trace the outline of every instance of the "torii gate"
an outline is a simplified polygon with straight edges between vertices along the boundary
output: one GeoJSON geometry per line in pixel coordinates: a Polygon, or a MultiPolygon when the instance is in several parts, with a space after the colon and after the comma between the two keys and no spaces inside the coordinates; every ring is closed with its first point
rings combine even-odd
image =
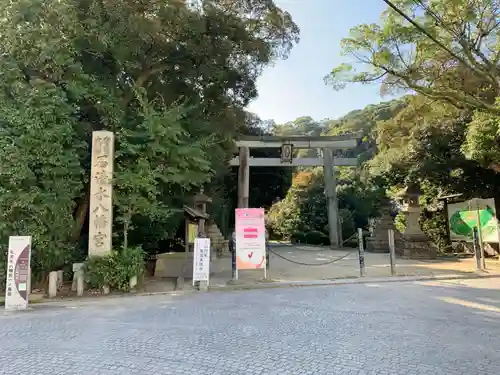
{"type": "Polygon", "coordinates": [[[340,247],[338,203],[337,202],[335,172],[335,166],[354,166],[358,164],[357,158],[334,158],[332,151],[337,150],[354,149],[357,145],[356,135],[347,135],[343,136],[319,136],[315,137],[303,136],[251,136],[243,137],[235,143],[239,149],[239,157],[234,157],[230,162],[230,166],[239,166],[238,177],[238,208],[248,208],[249,196],[249,166],[281,167],[314,166],[323,166],[324,170],[326,195],[328,200],[328,211],[329,233],[331,247],[336,248],[340,247]],[[281,148],[282,153],[281,158],[256,158],[250,157],[250,148],[281,148]],[[293,149],[321,149],[324,157],[310,158],[293,158],[293,149]]]}

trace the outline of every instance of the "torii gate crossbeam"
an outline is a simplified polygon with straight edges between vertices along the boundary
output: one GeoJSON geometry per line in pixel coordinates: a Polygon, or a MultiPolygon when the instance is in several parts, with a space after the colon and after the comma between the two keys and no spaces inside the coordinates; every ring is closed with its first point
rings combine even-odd
{"type": "Polygon", "coordinates": [[[335,166],[357,166],[357,158],[334,158],[332,151],[342,149],[351,149],[357,147],[356,135],[334,137],[328,136],[310,137],[298,136],[269,136],[245,137],[235,142],[239,150],[239,156],[234,158],[230,162],[230,166],[239,166],[238,175],[238,208],[248,208],[249,196],[249,166],[285,167],[308,166],[323,166],[325,179],[325,191],[328,201],[328,211],[329,233],[331,247],[336,248],[341,246],[337,196],[336,191],[335,166]],[[324,158],[295,158],[289,163],[277,158],[250,158],[250,148],[279,148],[289,144],[294,148],[301,149],[322,149],[324,158]]]}

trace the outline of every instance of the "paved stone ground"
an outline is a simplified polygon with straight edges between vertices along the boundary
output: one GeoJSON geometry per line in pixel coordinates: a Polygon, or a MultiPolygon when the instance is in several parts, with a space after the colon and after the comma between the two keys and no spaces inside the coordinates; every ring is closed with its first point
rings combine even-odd
{"type": "Polygon", "coordinates": [[[292,375],[460,375],[495,375],[499,373],[500,353],[500,279],[455,282],[363,284],[331,287],[316,287],[199,294],[189,297],[170,297],[164,296],[136,297],[80,303],[65,307],[39,307],[25,313],[0,313],[0,375],[52,375],[56,374],[95,375],[161,374],[190,375],[288,374],[292,375]]]}
{"type": "MultiPolygon", "coordinates": [[[[282,281],[301,281],[359,277],[359,264],[357,249],[334,250],[309,246],[274,245],[271,248],[269,278],[282,281]],[[315,264],[315,266],[296,264],[298,263],[315,264]]],[[[398,258],[396,262],[397,276],[424,276],[447,275],[466,275],[476,271],[476,267],[474,258],[462,259],[453,259],[433,261],[426,261],[410,260],[398,258]]],[[[365,257],[366,277],[386,277],[391,276],[389,254],[370,253],[366,252],[365,257]]],[[[224,284],[231,279],[231,257],[215,260],[211,265],[212,276],[211,280],[212,284],[224,284]]],[[[240,280],[249,281],[263,278],[264,273],[260,270],[256,271],[240,271],[240,280]]],[[[500,272],[500,261],[487,259],[487,266],[488,270],[495,273],[500,272]]]]}
{"type": "MultiPolygon", "coordinates": [[[[275,281],[306,281],[327,280],[343,278],[356,278],[360,276],[358,254],[356,249],[333,250],[326,248],[307,246],[294,246],[282,244],[275,244],[271,246],[270,261],[270,267],[268,278],[275,281]],[[293,262],[314,264],[314,266],[299,264],[293,262]]],[[[439,276],[443,275],[466,276],[476,271],[476,266],[474,258],[460,259],[461,258],[432,261],[426,261],[410,260],[398,258],[396,262],[397,276],[439,276]]],[[[386,277],[391,276],[389,254],[371,253],[365,252],[366,277],[386,277]]],[[[231,263],[231,258],[229,255],[211,262],[211,275],[210,282],[212,286],[225,286],[232,276],[231,263]]],[[[144,288],[146,292],[162,292],[175,290],[175,279],[166,279],[150,278],[144,288]]],[[[239,271],[239,279],[241,283],[252,284],[264,278],[263,270],[239,271]]],[[[487,259],[487,268],[489,273],[500,275],[500,261],[492,259],[487,259]]],[[[189,279],[185,284],[185,289],[191,289],[189,279]]]]}

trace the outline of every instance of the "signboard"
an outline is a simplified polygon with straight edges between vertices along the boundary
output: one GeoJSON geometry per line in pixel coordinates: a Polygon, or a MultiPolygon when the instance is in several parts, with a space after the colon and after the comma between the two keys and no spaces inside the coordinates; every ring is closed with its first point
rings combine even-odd
{"type": "Polygon", "coordinates": [[[235,219],[236,218],[235,228],[236,236],[236,269],[265,269],[266,253],[266,248],[265,213],[263,208],[241,208],[243,209],[236,209],[235,219]]]}
{"type": "Polygon", "coordinates": [[[290,144],[283,144],[281,150],[281,161],[284,163],[292,163],[293,159],[293,146],[290,144]]]}
{"type": "Polygon", "coordinates": [[[197,224],[189,223],[188,226],[188,242],[189,244],[193,244],[198,233],[198,226],[197,224]]]}
{"type": "Polygon", "coordinates": [[[460,241],[473,242],[473,228],[478,225],[479,218],[479,226],[482,242],[489,243],[499,243],[498,221],[496,217],[495,203],[493,199],[476,199],[478,198],[463,202],[448,204],[448,221],[450,232],[451,241],[460,241]]]}
{"type": "Polygon", "coordinates": [[[193,267],[193,286],[196,281],[209,281],[210,255],[210,238],[196,238],[194,242],[193,267]]]}
{"type": "Polygon", "coordinates": [[[6,286],[5,307],[6,310],[20,310],[25,309],[28,307],[30,276],[31,239],[31,236],[9,236],[8,258],[6,286]]]}

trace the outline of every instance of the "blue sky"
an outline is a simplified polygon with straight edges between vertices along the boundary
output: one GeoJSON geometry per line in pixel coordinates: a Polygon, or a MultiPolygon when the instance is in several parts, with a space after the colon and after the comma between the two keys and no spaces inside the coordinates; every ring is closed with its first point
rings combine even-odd
{"type": "Polygon", "coordinates": [[[349,29],[361,23],[378,22],[380,14],[386,7],[382,0],[275,0],[278,5],[289,12],[301,30],[301,42],[295,46],[287,60],[278,62],[272,67],[267,68],[258,81],[259,97],[250,104],[248,109],[260,116],[264,120],[272,119],[279,123],[290,121],[302,116],[310,116],[317,120],[328,118],[337,118],[354,109],[360,109],[370,104],[388,100],[379,96],[379,85],[355,85],[338,92],[323,83],[323,78],[334,67],[348,60],[340,55],[340,40],[348,34],[349,29]]]}

